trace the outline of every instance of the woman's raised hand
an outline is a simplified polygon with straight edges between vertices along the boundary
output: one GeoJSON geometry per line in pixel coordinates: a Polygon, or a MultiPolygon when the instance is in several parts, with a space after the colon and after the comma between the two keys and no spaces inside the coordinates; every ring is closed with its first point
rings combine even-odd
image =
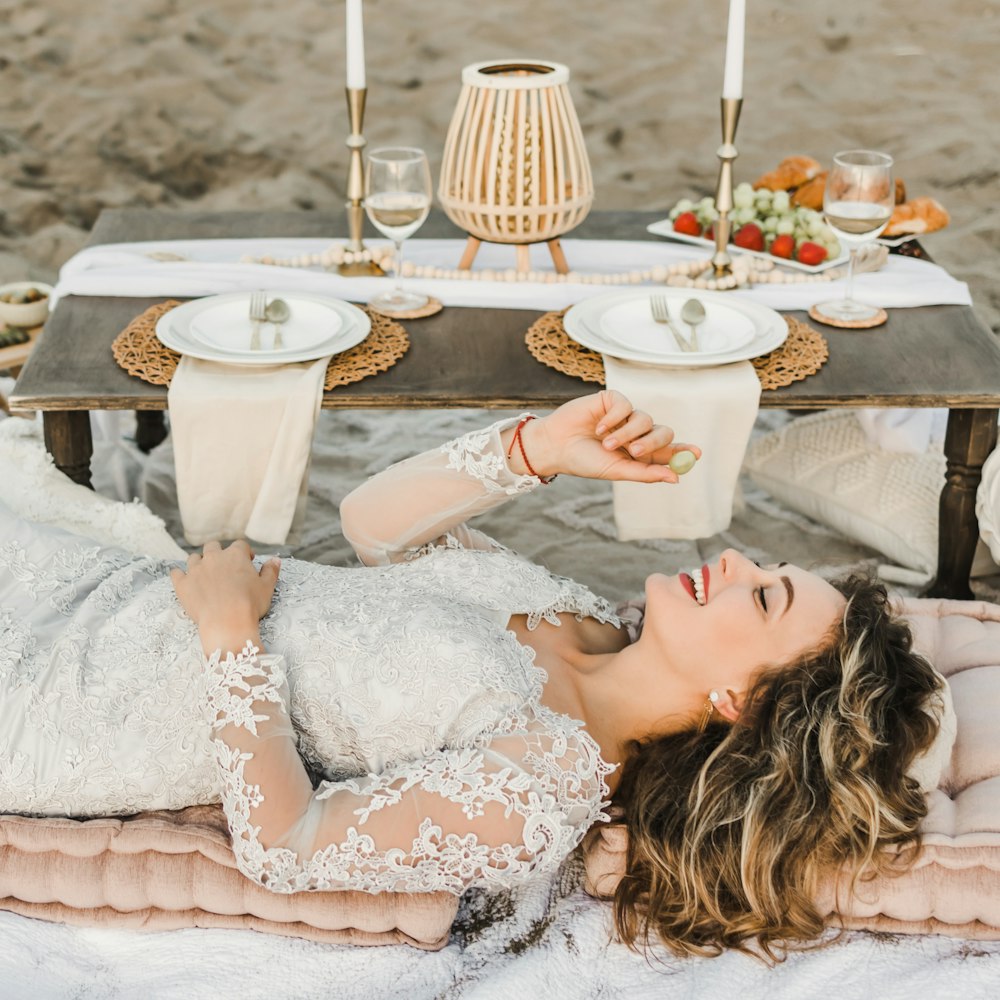
{"type": "MultiPolygon", "coordinates": [[[[522,428],[521,437],[532,468],[543,477],[560,473],[595,479],[676,483],[679,476],[667,465],[678,452],[689,451],[700,459],[701,452],[698,446],[674,442],[672,428],[655,424],[648,414],[634,408],[628,398],[615,390],[606,390],[567,402],[547,416],[531,421],[522,428]]],[[[510,462],[513,471],[527,471],[516,447],[511,451],[510,462]]],[[[514,432],[508,429],[502,437],[509,448],[514,432]]]]}
{"type": "Polygon", "coordinates": [[[181,606],[198,626],[205,652],[210,653],[216,649],[238,652],[248,640],[259,644],[259,620],[269,611],[279,573],[280,560],[272,558],[258,571],[252,561],[254,555],[246,541],[235,541],[224,550],[218,542],[207,542],[201,555],[193,554],[189,557],[187,571],[177,568],[170,571],[171,580],[181,606]]]}

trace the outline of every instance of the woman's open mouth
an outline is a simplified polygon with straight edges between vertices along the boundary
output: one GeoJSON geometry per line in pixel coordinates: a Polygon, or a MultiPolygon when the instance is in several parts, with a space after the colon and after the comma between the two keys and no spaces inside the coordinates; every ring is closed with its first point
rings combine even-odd
{"type": "Polygon", "coordinates": [[[707,564],[692,570],[690,574],[682,572],[677,575],[681,585],[698,604],[703,606],[707,603],[708,587],[710,576],[707,564]]]}

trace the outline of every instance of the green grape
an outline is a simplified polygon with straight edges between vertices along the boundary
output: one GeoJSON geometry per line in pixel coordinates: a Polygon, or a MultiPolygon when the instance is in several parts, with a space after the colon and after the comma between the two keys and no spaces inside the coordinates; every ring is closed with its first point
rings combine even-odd
{"type": "Polygon", "coordinates": [[[680,214],[684,212],[693,210],[696,204],[691,200],[687,198],[683,198],[676,203],[675,210],[680,214]]]}
{"type": "Polygon", "coordinates": [[[772,202],[774,210],[779,213],[784,213],[790,208],[790,198],[787,191],[780,190],[774,193],[772,202]]]}
{"type": "Polygon", "coordinates": [[[714,198],[711,196],[706,196],[699,200],[699,205],[705,208],[713,208],[714,210],[715,205],[714,198]]]}
{"type": "Polygon", "coordinates": [[[697,460],[695,455],[691,451],[685,450],[680,450],[668,462],[668,467],[679,476],[683,475],[693,469],[697,460]]]}
{"type": "Polygon", "coordinates": [[[777,216],[770,215],[763,219],[761,224],[763,231],[767,234],[775,234],[776,232],[779,220],[777,216]]]}
{"type": "Polygon", "coordinates": [[[755,200],[754,192],[752,186],[745,182],[738,185],[733,192],[733,198],[734,206],[738,209],[752,208],[755,200]]]}
{"type": "Polygon", "coordinates": [[[733,213],[733,220],[735,224],[742,225],[754,221],[757,216],[753,207],[739,207],[733,213]]]}
{"type": "Polygon", "coordinates": [[[778,234],[793,234],[795,227],[793,218],[786,217],[782,217],[778,222],[775,228],[778,234]]]}

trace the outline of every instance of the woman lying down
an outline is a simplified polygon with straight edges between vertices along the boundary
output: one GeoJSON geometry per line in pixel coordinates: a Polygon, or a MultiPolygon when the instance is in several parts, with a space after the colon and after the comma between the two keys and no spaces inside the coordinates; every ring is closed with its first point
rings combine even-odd
{"type": "Polygon", "coordinates": [[[560,474],[600,479],[675,483],[669,461],[686,446],[613,391],[569,402],[546,417],[504,420],[383,471],[348,495],[341,508],[343,530],[365,566],[345,569],[296,561],[255,563],[247,544],[209,545],[182,570],[47,527],[0,515],[0,812],[81,817],[120,815],[222,801],[240,871],[275,893],[338,889],[414,892],[509,886],[558,866],[593,824],[613,819],[629,829],[627,870],[614,899],[617,931],[631,945],[659,938],[678,953],[773,945],[815,938],[824,924],[812,901],[817,881],[832,864],[860,872],[886,847],[911,840],[926,809],[919,781],[909,773],[935,739],[942,681],[912,650],[909,628],[891,615],[882,587],[857,580],[834,586],[794,565],[759,566],[730,549],[709,565],[668,577],[650,565],[643,626],[628,625],[605,599],[504,549],[464,522],[560,474]]]}

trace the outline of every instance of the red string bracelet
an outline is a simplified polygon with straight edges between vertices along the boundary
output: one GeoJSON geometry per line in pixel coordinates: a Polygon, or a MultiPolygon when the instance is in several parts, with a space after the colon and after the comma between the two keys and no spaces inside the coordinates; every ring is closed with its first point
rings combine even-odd
{"type": "Polygon", "coordinates": [[[530,474],[536,478],[544,485],[550,484],[558,476],[543,477],[534,470],[527,456],[524,446],[521,434],[522,428],[530,421],[536,419],[534,415],[528,415],[519,422],[516,428],[507,453],[507,458],[510,459],[515,443],[517,444],[524,464],[530,474]]]}

